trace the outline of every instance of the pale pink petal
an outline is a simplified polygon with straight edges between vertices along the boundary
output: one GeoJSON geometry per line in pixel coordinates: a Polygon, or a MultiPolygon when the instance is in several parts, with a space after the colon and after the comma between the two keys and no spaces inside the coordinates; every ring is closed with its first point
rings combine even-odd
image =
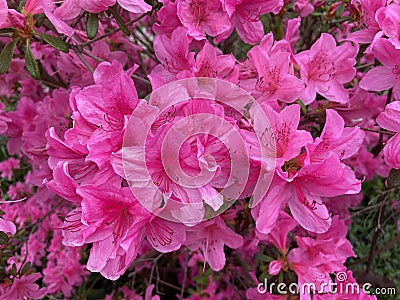
{"type": "Polygon", "coordinates": [[[152,8],[151,6],[144,2],[146,1],[143,0],[117,0],[118,3],[125,9],[133,13],[141,13],[139,14],[145,13],[151,10],[152,8]]]}
{"type": "Polygon", "coordinates": [[[0,0],[0,25],[1,27],[3,23],[5,23],[7,17],[8,11],[7,1],[5,0],[0,0]]]}
{"type": "Polygon", "coordinates": [[[321,233],[325,232],[329,229],[332,220],[330,216],[329,212],[326,207],[319,198],[315,197],[311,198],[310,195],[306,200],[310,205],[313,200],[317,202],[316,206],[311,208],[303,203],[304,199],[298,199],[294,197],[289,200],[289,207],[292,214],[295,220],[305,229],[312,232],[317,233],[321,233]]]}
{"type": "Polygon", "coordinates": [[[385,129],[390,130],[394,132],[396,132],[400,131],[400,101],[394,101],[386,106],[385,111],[380,114],[376,120],[379,126],[385,129]]]}
{"type": "Polygon", "coordinates": [[[16,228],[15,224],[11,221],[3,220],[5,219],[0,218],[0,232],[2,232],[14,234],[16,233],[16,228]]]}
{"type": "Polygon", "coordinates": [[[381,91],[386,90],[392,87],[395,81],[395,74],[393,74],[392,69],[385,66],[377,66],[370,70],[362,79],[358,85],[363,89],[373,91],[381,91]]]}
{"type": "Polygon", "coordinates": [[[391,167],[396,169],[400,169],[400,133],[398,133],[388,141],[383,150],[384,158],[386,163],[391,167]]]}

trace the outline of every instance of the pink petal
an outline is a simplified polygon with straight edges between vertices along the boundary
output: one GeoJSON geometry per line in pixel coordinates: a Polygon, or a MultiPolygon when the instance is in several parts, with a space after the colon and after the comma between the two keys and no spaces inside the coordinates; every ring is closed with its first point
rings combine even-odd
{"type": "Polygon", "coordinates": [[[152,8],[151,6],[146,3],[142,0],[117,0],[118,3],[125,9],[133,13],[138,13],[142,14],[147,12],[151,10],[152,8]]]}
{"type": "Polygon", "coordinates": [[[0,231],[7,233],[15,234],[16,232],[16,227],[14,223],[10,221],[5,220],[1,218],[0,219],[0,231]]]}
{"type": "Polygon", "coordinates": [[[363,89],[373,91],[381,91],[386,90],[392,87],[395,81],[395,74],[393,74],[392,69],[388,67],[384,66],[377,66],[370,70],[362,79],[358,85],[363,89]]]}
{"type": "MultiPolygon", "coordinates": [[[[328,211],[324,204],[317,204],[314,209],[312,209],[303,204],[304,199],[298,199],[294,197],[289,200],[289,207],[292,214],[295,220],[305,229],[312,232],[317,233],[321,233],[325,232],[329,229],[332,220],[328,211]]],[[[321,203],[321,199],[315,198],[316,203],[321,203]]],[[[308,197],[307,201],[312,201],[312,198],[308,197]]]]}

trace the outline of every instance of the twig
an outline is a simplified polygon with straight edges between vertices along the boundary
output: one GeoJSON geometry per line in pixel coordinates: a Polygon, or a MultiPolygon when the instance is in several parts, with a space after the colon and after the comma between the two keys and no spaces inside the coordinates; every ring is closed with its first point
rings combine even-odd
{"type": "Polygon", "coordinates": [[[186,250],[185,265],[184,274],[182,283],[182,287],[180,292],[181,299],[183,299],[183,297],[185,289],[187,277],[188,263],[189,255],[187,249],[186,250]]]}
{"type": "Polygon", "coordinates": [[[381,226],[380,222],[383,215],[383,210],[385,206],[386,200],[387,199],[386,195],[385,195],[382,201],[384,203],[380,208],[377,221],[377,227],[376,225],[371,245],[366,269],[366,273],[367,275],[370,271],[372,266],[374,255],[376,248],[376,246],[381,228],[381,226]]]}
{"type": "MultiPolygon", "coordinates": [[[[122,29],[120,28],[116,28],[112,30],[111,31],[91,40],[80,44],[79,46],[81,47],[85,47],[90,45],[93,43],[103,39],[116,33],[120,31],[122,29]]],[[[146,13],[145,13],[126,23],[126,26],[132,25],[134,23],[140,20],[145,16],[148,14],[146,13]]]]}
{"type": "MultiPolygon", "coordinates": [[[[379,248],[375,251],[375,256],[376,256],[388,250],[397,244],[400,243],[400,235],[397,235],[386,244],[386,245],[379,248]]],[[[348,264],[351,265],[360,264],[364,263],[368,261],[369,257],[368,256],[356,260],[348,264]]]]}
{"type": "Polygon", "coordinates": [[[86,60],[79,51],[75,50],[74,51],[79,58],[88,70],[92,73],[94,73],[94,71],[92,67],[90,66],[86,60]]]}
{"type": "Polygon", "coordinates": [[[371,132],[383,134],[389,135],[393,135],[395,134],[394,132],[379,130],[372,129],[368,128],[360,127],[361,130],[371,132]]]}

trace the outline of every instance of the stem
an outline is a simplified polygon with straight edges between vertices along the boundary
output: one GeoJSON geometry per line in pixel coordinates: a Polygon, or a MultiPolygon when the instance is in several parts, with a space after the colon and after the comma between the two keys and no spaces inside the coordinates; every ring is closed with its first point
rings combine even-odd
{"type": "Polygon", "coordinates": [[[383,215],[383,208],[385,207],[384,203],[385,204],[387,198],[386,195],[383,199],[383,205],[381,205],[378,216],[377,222],[377,226],[376,226],[371,244],[366,270],[366,274],[370,273],[371,268],[373,263],[374,256],[379,235],[381,229],[381,225],[380,222],[383,215]]]}
{"type": "MultiPolygon", "coordinates": [[[[122,28],[117,28],[113,30],[89,41],[82,43],[78,46],[83,47],[85,47],[90,45],[93,43],[103,39],[116,33],[120,31],[121,29],[122,28]]],[[[148,14],[146,13],[145,13],[126,23],[126,26],[132,25],[134,23],[140,20],[145,16],[148,14]]]]}
{"type": "Polygon", "coordinates": [[[94,73],[94,72],[93,68],[89,65],[87,61],[82,55],[79,51],[75,50],[74,51],[79,58],[88,70],[92,73],[94,73]]]}
{"type": "Polygon", "coordinates": [[[371,132],[383,134],[389,135],[393,135],[395,134],[394,132],[379,130],[372,129],[368,128],[360,127],[361,130],[371,132]]]}

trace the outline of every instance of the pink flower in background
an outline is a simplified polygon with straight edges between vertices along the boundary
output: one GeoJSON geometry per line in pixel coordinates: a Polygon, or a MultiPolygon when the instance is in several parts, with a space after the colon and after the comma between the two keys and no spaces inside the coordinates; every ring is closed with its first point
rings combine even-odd
{"type": "Polygon", "coordinates": [[[15,224],[11,221],[4,220],[3,218],[0,218],[0,231],[2,232],[14,234],[16,233],[16,228],[15,224]]]}
{"type": "Polygon", "coordinates": [[[0,163],[0,177],[2,178],[6,178],[9,180],[11,180],[13,175],[13,170],[19,169],[20,167],[20,160],[12,157],[11,156],[8,160],[1,162],[0,163]]]}
{"type": "Polygon", "coordinates": [[[39,285],[34,282],[38,280],[42,277],[40,273],[34,273],[32,274],[26,275],[21,278],[17,277],[13,279],[13,282],[11,286],[7,288],[6,287],[1,295],[0,293],[0,300],[23,299],[40,299],[46,295],[46,288],[39,288],[39,285]]]}

